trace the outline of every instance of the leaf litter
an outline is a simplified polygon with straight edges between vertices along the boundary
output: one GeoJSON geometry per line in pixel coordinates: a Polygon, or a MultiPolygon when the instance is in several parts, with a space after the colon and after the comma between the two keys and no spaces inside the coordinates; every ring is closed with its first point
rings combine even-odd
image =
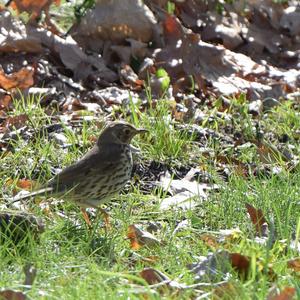
{"type": "MultiPolygon", "coordinates": [[[[262,120],[284,105],[286,99],[294,99],[295,110],[299,96],[299,11],[295,4],[284,5],[273,1],[249,1],[243,6],[240,1],[173,1],[174,11],[172,15],[165,12],[166,1],[99,1],[86,14],[72,24],[70,30],[63,35],[53,22],[49,14],[49,5],[55,2],[58,6],[60,1],[11,1],[10,8],[28,12],[31,20],[26,24],[21,18],[13,17],[8,8],[0,8],[0,66],[0,152],[4,155],[14,150],[10,142],[19,133],[29,141],[34,137],[28,129],[32,126],[27,114],[11,115],[14,111],[14,101],[21,101],[18,96],[19,90],[28,95],[45,94],[40,102],[51,119],[50,127],[57,125],[58,119],[73,129],[84,121],[126,116],[131,114],[128,97],[144,111],[166,94],[173,101],[172,116],[177,122],[176,130],[193,131],[195,144],[208,161],[213,163],[225,183],[233,174],[245,177],[278,174],[285,169],[293,169],[298,165],[296,149],[283,147],[291,142],[284,142],[261,127],[262,120]],[[244,148],[255,149],[259,161],[243,160],[240,155],[244,148]],[[242,128],[238,121],[249,117],[249,128],[242,128]],[[221,145],[217,151],[208,144],[213,139],[221,145]],[[149,102],[146,91],[149,85],[154,98],[149,102]],[[216,130],[206,127],[213,123],[223,124],[216,130]],[[46,17],[44,22],[38,22],[44,11],[46,17]],[[158,76],[163,69],[165,76],[158,76]],[[243,111],[244,104],[248,111],[243,111]]],[[[237,241],[231,236],[240,236],[231,231],[227,234],[220,231],[199,236],[214,251],[191,265],[195,281],[199,281],[199,286],[187,286],[155,269],[144,269],[140,274],[153,289],[164,287],[177,291],[192,287],[199,295],[220,298],[227,294],[238,295],[238,287],[231,279],[232,270],[243,276],[248,273],[252,257],[221,248],[237,241]],[[223,281],[212,284],[204,282],[204,278],[214,280],[221,277],[223,281]],[[210,292],[200,291],[203,287],[210,292]]],[[[148,193],[155,188],[161,188],[166,196],[160,203],[160,210],[194,209],[201,203],[209,200],[209,192],[218,192],[221,186],[211,181],[211,174],[199,167],[199,162],[192,161],[185,166],[185,170],[156,161],[148,161],[142,166],[136,166],[134,174],[143,192],[148,193]],[[208,180],[194,174],[207,174],[208,180]]],[[[272,247],[277,240],[271,218],[266,218],[262,210],[246,202],[246,208],[255,229],[250,241],[272,247]]],[[[151,233],[132,224],[128,232],[132,250],[143,250],[144,246],[160,246],[164,244],[151,233]]],[[[269,294],[268,299],[292,299],[296,292],[294,287],[286,286],[269,294]]],[[[299,242],[295,236],[291,241],[280,241],[285,247],[299,253],[299,242]]],[[[62,147],[69,147],[65,138],[54,129],[54,133],[48,134],[62,147]]],[[[173,235],[192,226],[187,220],[179,220],[173,235]]],[[[298,273],[298,257],[287,261],[287,267],[298,273]]],[[[2,297],[23,299],[22,293],[14,296],[15,291],[3,290],[2,297]]],[[[18,180],[17,185],[22,188],[31,187],[27,178],[18,180]]],[[[269,274],[269,282],[274,281],[274,276],[269,274]]],[[[260,263],[256,261],[256,268],[261,269],[260,263]]],[[[298,140],[295,129],[292,135],[298,140]]]]}

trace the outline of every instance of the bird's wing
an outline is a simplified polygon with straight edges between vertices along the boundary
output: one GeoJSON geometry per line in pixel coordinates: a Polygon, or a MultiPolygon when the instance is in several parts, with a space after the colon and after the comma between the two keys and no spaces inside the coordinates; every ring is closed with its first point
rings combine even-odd
{"type": "Polygon", "coordinates": [[[115,147],[118,146],[113,144],[107,149],[106,147],[102,149],[96,145],[83,157],[78,161],[64,169],[58,174],[48,182],[47,187],[51,187],[55,192],[63,192],[71,189],[75,187],[79,184],[89,176],[95,174],[101,174],[104,176],[110,174],[115,168],[118,163],[121,152],[119,147],[115,147]]]}

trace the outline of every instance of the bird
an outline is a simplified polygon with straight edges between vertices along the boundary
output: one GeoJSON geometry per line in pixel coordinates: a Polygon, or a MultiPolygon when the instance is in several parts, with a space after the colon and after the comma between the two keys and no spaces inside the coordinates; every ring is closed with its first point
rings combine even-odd
{"type": "Polygon", "coordinates": [[[39,195],[43,195],[47,197],[63,197],[77,204],[82,210],[85,221],[91,225],[85,210],[87,208],[95,208],[101,211],[107,219],[108,214],[102,209],[99,206],[107,202],[122,190],[131,177],[133,162],[132,153],[138,150],[130,144],[134,136],[148,132],[145,128],[138,128],[124,121],[115,121],[107,124],[93,147],[80,159],[76,162],[68,166],[56,175],[41,188],[28,194],[14,197],[11,199],[10,204],[19,201],[28,199],[39,195]]]}

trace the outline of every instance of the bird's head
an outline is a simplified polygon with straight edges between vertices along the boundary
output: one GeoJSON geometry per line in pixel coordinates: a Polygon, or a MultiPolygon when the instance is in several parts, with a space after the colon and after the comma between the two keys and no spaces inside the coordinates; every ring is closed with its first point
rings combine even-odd
{"type": "Polygon", "coordinates": [[[147,130],[142,128],[139,129],[134,127],[134,126],[126,122],[120,121],[116,121],[118,122],[112,122],[107,125],[101,134],[98,141],[98,145],[101,144],[109,143],[126,144],[130,144],[130,143],[132,139],[135,135],[147,132],[147,130]]]}

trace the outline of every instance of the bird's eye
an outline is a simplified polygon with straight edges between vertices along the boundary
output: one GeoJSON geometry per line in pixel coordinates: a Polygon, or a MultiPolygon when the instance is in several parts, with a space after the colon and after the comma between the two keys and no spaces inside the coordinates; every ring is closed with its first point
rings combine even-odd
{"type": "Polygon", "coordinates": [[[130,130],[129,129],[125,129],[124,131],[125,135],[129,136],[128,135],[130,134],[130,130]]]}

